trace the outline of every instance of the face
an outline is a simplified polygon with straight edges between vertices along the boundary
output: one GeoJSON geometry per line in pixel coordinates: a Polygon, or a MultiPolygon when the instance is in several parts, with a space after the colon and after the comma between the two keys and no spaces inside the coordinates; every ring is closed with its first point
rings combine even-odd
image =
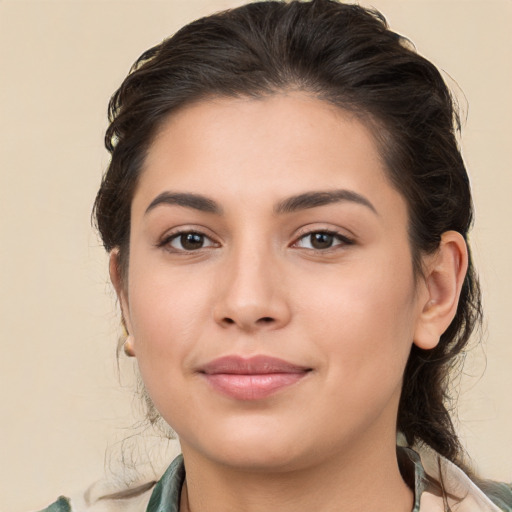
{"type": "Polygon", "coordinates": [[[151,145],[133,201],[128,278],[121,291],[121,301],[143,380],[157,409],[179,435],[184,452],[219,464],[255,468],[299,468],[385,440],[393,442],[402,376],[420,315],[424,284],[415,281],[407,232],[407,209],[403,197],[390,185],[370,131],[354,117],[317,99],[296,93],[260,99],[215,99],[188,106],[170,118],[151,145]]]}

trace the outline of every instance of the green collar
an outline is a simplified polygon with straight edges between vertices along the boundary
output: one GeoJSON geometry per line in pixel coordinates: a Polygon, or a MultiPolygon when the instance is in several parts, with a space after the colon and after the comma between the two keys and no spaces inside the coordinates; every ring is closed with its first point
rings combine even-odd
{"type": "MultiPolygon", "coordinates": [[[[179,507],[182,487],[185,479],[185,469],[182,455],[178,455],[174,460],[156,485],[152,493],[146,512],[179,512],[179,507]]],[[[404,476],[410,483],[414,482],[414,490],[415,498],[414,507],[412,512],[420,512],[419,508],[421,495],[428,485],[428,481],[426,476],[418,454],[414,451],[408,448],[397,447],[397,452],[404,476]]]]}
{"type": "Polygon", "coordinates": [[[180,453],[173,461],[162,477],[156,485],[153,491],[147,507],[146,512],[179,512],[179,507],[182,487],[185,479],[185,469],[182,455],[180,453]]]}

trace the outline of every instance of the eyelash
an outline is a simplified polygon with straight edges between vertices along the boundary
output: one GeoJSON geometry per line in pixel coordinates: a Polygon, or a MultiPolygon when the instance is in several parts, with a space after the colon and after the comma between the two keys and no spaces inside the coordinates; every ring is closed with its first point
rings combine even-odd
{"type": "MultiPolygon", "coordinates": [[[[184,253],[188,254],[213,247],[218,246],[218,243],[214,242],[210,237],[201,231],[193,230],[182,230],[171,234],[160,241],[157,245],[160,248],[164,248],[170,252],[179,253],[184,253]],[[195,235],[201,237],[203,242],[207,240],[211,241],[209,245],[194,249],[176,248],[171,246],[172,242],[186,235],[195,235]]],[[[301,233],[291,245],[291,247],[298,247],[298,242],[314,235],[326,235],[333,238],[333,242],[337,241],[340,242],[325,248],[303,247],[305,250],[321,253],[329,252],[345,246],[353,245],[356,241],[336,231],[325,229],[316,229],[301,233]]]]}
{"type": "Polygon", "coordinates": [[[338,241],[339,243],[330,246],[326,248],[320,249],[312,247],[313,248],[305,248],[308,250],[319,252],[329,252],[337,249],[335,248],[351,245],[355,243],[353,239],[346,236],[338,232],[333,230],[323,229],[318,229],[314,230],[311,230],[301,233],[297,239],[293,244],[295,247],[299,241],[305,239],[314,235],[327,235],[338,241]]]}
{"type": "Polygon", "coordinates": [[[171,234],[160,241],[157,246],[161,248],[166,248],[168,251],[178,253],[180,252],[185,253],[190,253],[195,252],[199,250],[204,249],[218,245],[209,236],[205,234],[200,231],[194,230],[183,230],[171,234]],[[187,235],[195,235],[200,237],[204,240],[210,240],[211,244],[205,247],[201,247],[197,249],[179,249],[175,248],[170,245],[173,241],[185,236],[187,235]]]}

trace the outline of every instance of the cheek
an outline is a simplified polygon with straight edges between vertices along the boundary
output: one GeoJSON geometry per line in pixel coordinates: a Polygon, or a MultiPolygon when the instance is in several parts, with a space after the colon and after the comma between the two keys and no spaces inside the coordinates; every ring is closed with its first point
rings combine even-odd
{"type": "Polygon", "coordinates": [[[196,341],[200,336],[200,330],[205,324],[210,310],[210,293],[208,285],[199,273],[191,272],[187,269],[179,271],[170,271],[166,265],[138,265],[134,257],[130,273],[129,292],[130,316],[134,334],[137,357],[151,356],[162,363],[177,360],[176,356],[196,341]],[[167,359],[158,359],[159,356],[167,356],[167,359]]]}
{"type": "Polygon", "coordinates": [[[416,318],[415,286],[410,261],[405,257],[397,259],[391,257],[381,265],[363,265],[358,269],[352,266],[345,272],[341,270],[321,281],[317,279],[310,281],[315,293],[304,293],[301,298],[304,304],[304,329],[310,330],[312,336],[320,346],[330,369],[364,385],[379,379],[400,381],[412,343],[416,318]]]}
{"type": "Polygon", "coordinates": [[[156,266],[150,271],[146,268],[142,268],[140,274],[135,264],[130,283],[130,307],[136,357],[143,382],[157,409],[172,427],[178,417],[194,416],[197,402],[187,383],[189,360],[199,340],[204,339],[203,328],[209,310],[205,287],[195,286],[195,281],[176,274],[172,275],[156,266]]]}

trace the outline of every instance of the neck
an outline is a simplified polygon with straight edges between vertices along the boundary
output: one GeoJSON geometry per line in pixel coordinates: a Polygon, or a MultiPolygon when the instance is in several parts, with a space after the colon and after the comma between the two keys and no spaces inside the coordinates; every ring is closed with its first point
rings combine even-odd
{"type": "Polygon", "coordinates": [[[285,512],[304,512],[314,510],[320,512],[356,512],[365,511],[394,512],[411,512],[413,505],[413,493],[402,479],[397,462],[394,437],[385,448],[369,445],[346,451],[342,456],[335,454],[328,460],[322,460],[321,464],[310,465],[306,468],[286,471],[252,472],[246,469],[220,466],[183,449],[187,475],[182,497],[181,509],[185,512],[237,512],[241,510],[248,512],[274,511],[285,512]]]}

